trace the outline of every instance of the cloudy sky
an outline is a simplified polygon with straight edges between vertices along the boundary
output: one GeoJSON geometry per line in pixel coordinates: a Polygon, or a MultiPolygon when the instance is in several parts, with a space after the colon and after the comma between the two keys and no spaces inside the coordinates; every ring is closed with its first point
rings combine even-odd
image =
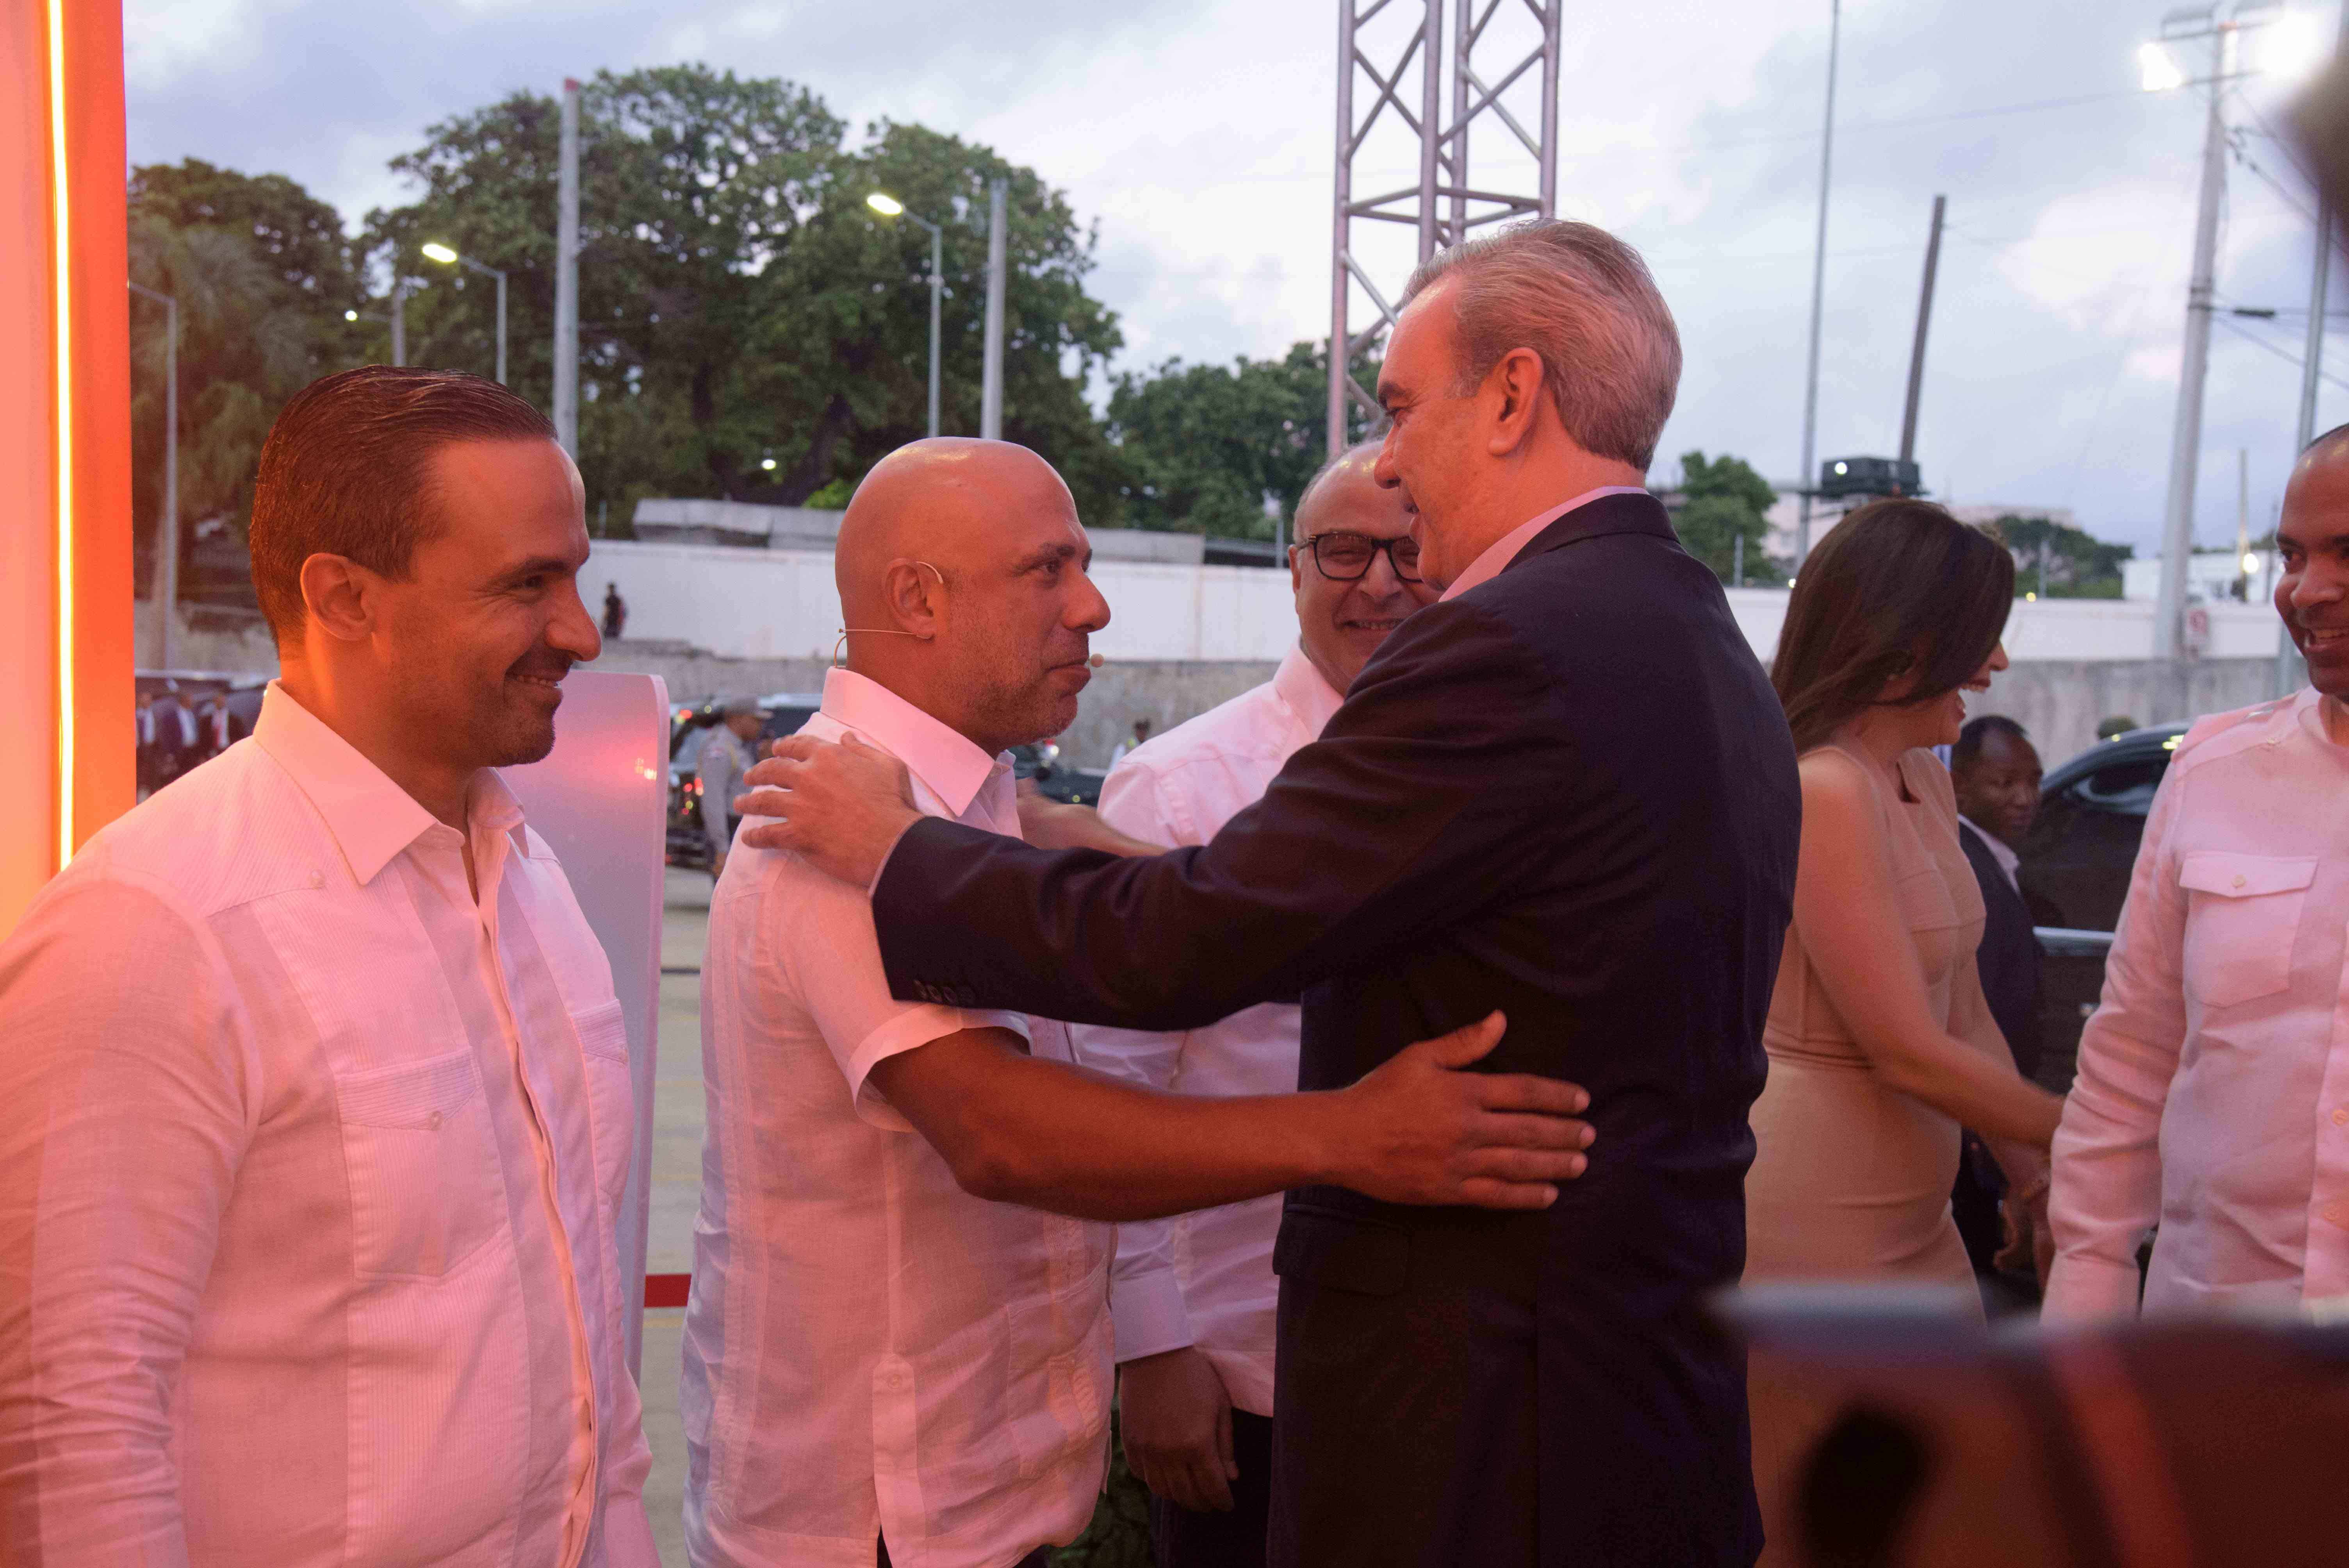
{"type": "MultiPolygon", "coordinates": [[[[433,121],[522,88],[551,93],[564,76],[694,59],[807,84],[853,123],[908,119],[989,144],[1063,188],[1101,232],[1095,290],[1122,314],[1128,365],[1269,355],[1329,330],[1335,0],[128,0],[129,134],[134,162],[196,156],[254,171],[285,171],[356,217],[407,195],[384,165],[433,121]]],[[[2198,93],[2139,91],[2137,46],[2158,28],[2165,0],[1849,0],[1844,10],[1819,418],[1821,456],[1893,451],[1932,195],[1951,201],[1918,445],[1928,485],[1948,500],[2070,508],[2100,536],[2152,547],[2164,501],[2204,109],[2198,93]]],[[[1795,473],[1828,31],[1828,0],[1646,0],[1639,6],[1568,5],[1561,93],[1560,207],[1611,227],[1644,250],[1682,325],[1688,368],[1657,478],[1687,449],[1739,453],[1778,480],[1795,473]]],[[[2244,160],[2230,162],[2218,279],[2223,302],[2284,309],[2275,323],[2226,319],[2214,337],[2197,530],[2207,545],[2234,532],[2237,449],[2249,449],[2253,531],[2268,528],[2291,453],[2312,242],[2313,199],[2274,130],[2283,87],[2270,75],[2248,80],[2226,100],[2244,160]]],[[[1531,165],[1490,138],[1475,149],[1476,184],[1525,187],[1531,165]]],[[[2349,355],[2337,355],[2319,427],[2349,418],[2349,355]]],[[[1374,145],[1357,166],[1359,184],[1412,177],[1374,145]]],[[[2312,35],[2331,36],[2337,6],[2296,0],[2312,35]]],[[[1373,254],[1391,291],[1402,262],[1373,254]]]]}

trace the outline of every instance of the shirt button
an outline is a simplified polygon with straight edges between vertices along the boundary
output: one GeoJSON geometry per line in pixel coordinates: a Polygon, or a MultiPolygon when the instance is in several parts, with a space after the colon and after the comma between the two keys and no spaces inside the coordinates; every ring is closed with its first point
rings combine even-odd
{"type": "Polygon", "coordinates": [[[443,1124],[443,1113],[439,1110],[433,1110],[428,1118],[428,1128],[438,1130],[443,1124]]]}
{"type": "Polygon", "coordinates": [[[2232,886],[2239,888],[2245,886],[2247,879],[2243,874],[2236,874],[2232,880],[2232,886]]]}
{"type": "Polygon", "coordinates": [[[2337,1201],[2326,1203],[2321,1212],[2322,1217],[2335,1225],[2349,1226],[2349,1204],[2337,1201]]]}
{"type": "Polygon", "coordinates": [[[2349,1109],[2344,1109],[2336,1108],[2332,1114],[2332,1119],[2335,1126],[2349,1126],[2349,1109]]]}
{"type": "Polygon", "coordinates": [[[323,887],[325,879],[322,872],[314,869],[308,875],[307,882],[310,888],[316,889],[323,887]]]}

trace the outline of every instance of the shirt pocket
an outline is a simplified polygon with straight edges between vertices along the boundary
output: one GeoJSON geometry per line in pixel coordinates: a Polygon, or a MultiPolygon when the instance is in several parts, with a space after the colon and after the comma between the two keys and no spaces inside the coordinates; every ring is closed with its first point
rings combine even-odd
{"type": "Polygon", "coordinates": [[[363,1277],[440,1277],[458,1266],[498,1233],[504,1221],[504,1187],[481,1085],[471,1047],[421,1060],[339,1073],[335,1081],[350,1187],[355,1269],[363,1277]]]}
{"type": "Polygon", "coordinates": [[[622,1006],[616,1000],[570,1016],[581,1046],[587,1091],[597,1188],[607,1211],[616,1212],[630,1167],[636,1124],[633,1085],[622,1006]]]}
{"type": "Polygon", "coordinates": [[[2230,1007],[2273,995],[2288,988],[2295,932],[2319,862],[2315,857],[2272,857],[2202,851],[2183,856],[2178,884],[2189,893],[2183,945],[2183,985],[2188,995],[2206,1006],[2230,1007]]]}

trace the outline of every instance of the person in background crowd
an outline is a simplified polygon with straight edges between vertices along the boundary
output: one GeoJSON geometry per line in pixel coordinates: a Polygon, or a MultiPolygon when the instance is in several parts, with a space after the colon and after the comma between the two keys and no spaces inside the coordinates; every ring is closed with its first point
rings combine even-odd
{"type": "Polygon", "coordinates": [[[2349,934],[2349,426],[2321,436],[2301,455],[2286,490],[2277,536],[2281,560],[2273,603],[2305,661],[2311,685],[2293,696],[2199,720],[2180,741],[2154,802],[2109,959],[2102,1004],[2082,1031],[2076,1079],[2056,1140],[2053,1219],[2058,1250],[2044,1311],[2054,1321],[2129,1315],[2139,1308],[2138,1246],[2158,1221],[2141,1303],[2146,1314],[2349,1305],[2349,1030],[2343,1026],[2344,934],[2349,934]]]}
{"type": "Polygon", "coordinates": [[[1112,748],[1109,766],[1113,769],[1134,749],[1148,741],[1153,732],[1153,722],[1148,717],[1136,718],[1132,727],[1130,739],[1122,740],[1112,748]]]}
{"type": "Polygon", "coordinates": [[[2116,738],[2141,727],[2134,717],[2127,716],[2111,716],[2098,723],[2095,733],[2097,740],[2102,741],[2116,738]]]}
{"type": "Polygon", "coordinates": [[[207,760],[225,750],[231,741],[227,711],[220,693],[208,689],[200,696],[194,717],[198,738],[197,745],[198,761],[207,760]]]}
{"type": "Polygon", "coordinates": [[[160,748],[159,742],[159,728],[152,693],[142,687],[136,692],[136,727],[135,758],[137,792],[142,799],[160,785],[160,748]]]}
{"type": "Polygon", "coordinates": [[[169,783],[202,761],[195,719],[181,698],[178,680],[166,678],[161,695],[152,706],[157,751],[158,788],[169,783]]]}
{"type": "Polygon", "coordinates": [[[760,743],[765,717],[754,699],[734,698],[723,705],[720,724],[712,727],[699,749],[696,764],[705,835],[710,847],[712,878],[722,875],[739,818],[732,813],[731,803],[743,786],[744,778],[758,758],[754,750],[760,743]]]}
{"type": "MultiPolygon", "coordinates": [[[[2018,850],[2037,813],[2043,767],[2021,724],[2004,716],[1987,715],[1967,721],[1951,750],[1950,769],[1959,818],[1960,840],[1982,898],[1986,917],[1976,962],[1988,1006],[2023,1078],[2036,1079],[2042,1051],[2041,1000],[2043,956],[2033,932],[2033,918],[2017,881],[2018,850]]],[[[1952,1198],[1953,1214],[1978,1277],[1998,1279],[2002,1290],[2035,1298],[2037,1284],[2001,1271],[1996,1264],[2012,1222],[2002,1222],[2004,1177],[1982,1140],[1968,1131],[1952,1198]]]]}
{"type": "MultiPolygon", "coordinates": [[[[1992,540],[1928,502],[1890,499],[1854,511],[1810,554],[1792,593],[1771,675],[1801,755],[1803,817],[1794,913],[1764,1034],[1769,1079],[1751,1115],[1757,1153],[1746,1183],[1747,1280],[1904,1280],[1961,1286],[1975,1315],[1982,1310],[1951,1206],[1963,1127],[1985,1136],[2023,1201],[2044,1194],[2045,1154],[2061,1101],[2020,1077],[1986,1001],[1975,958],[1984,923],[1982,900],[1962,848],[1951,777],[1929,748],[1959,740],[1966,690],[1981,690],[2007,662],[2000,641],[2013,599],[2013,559],[1992,540]]],[[[1789,1561],[1792,1470],[1830,1412],[1758,1361],[1752,1378],[1754,1462],[1768,1541],[1763,1561],[1789,1561]]]]}
{"type": "MultiPolygon", "coordinates": [[[[1226,1207],[1120,1227],[1111,1299],[1117,1350],[1123,1442],[1129,1463],[1153,1494],[1151,1527],[1160,1568],[1247,1568],[1263,1563],[1269,1501],[1277,1281],[1271,1265],[1282,1201],[1270,1195],[1226,1207]]],[[[1419,577],[1412,513],[1373,477],[1378,444],[1365,443],[1329,463],[1299,500],[1289,562],[1300,634],[1270,681],[1133,749],[1107,777],[1099,814],[1112,828],[1149,843],[1203,844],[1260,796],[1292,754],[1316,738],[1372,654],[1413,611],[1434,601],[1436,590],[1419,577]]],[[[1288,1093],[1298,1085],[1299,1017],[1296,1005],[1268,1002],[1199,1029],[1150,1034],[1086,1025],[1071,1030],[1080,1061],[1154,1088],[1215,1095],[1288,1093]]]]}
{"type": "Polygon", "coordinates": [[[316,381],[285,406],[262,449],[250,526],[254,579],[281,658],[253,738],[94,835],[0,948],[0,1562],[58,1568],[134,1563],[333,1568],[460,1563],[482,1568],[658,1568],[641,1491],[650,1465],[621,1326],[641,1280],[619,1278],[614,1222],[635,1131],[626,1035],[605,959],[552,853],[494,770],[550,751],[564,673],[599,648],[574,578],[588,553],[578,475],[543,414],[494,382],[452,373],[369,366],[316,381]]]}
{"type": "Polygon", "coordinates": [[[602,634],[605,639],[616,641],[623,636],[628,614],[626,605],[615,583],[608,583],[603,606],[602,634]]]}
{"type": "MultiPolygon", "coordinates": [[[[1410,1048],[1355,1086],[1329,1094],[1195,1098],[1151,1092],[1071,1066],[1067,1028],[936,991],[911,1002],[891,997],[865,894],[745,834],[713,896],[702,1006],[709,1125],[684,1357],[688,1553],[697,1568],[902,1563],[925,1568],[1027,1568],[1084,1529],[1101,1490],[1111,1389],[1110,1224],[1256,1197],[1312,1181],[1340,1181],[1396,1202],[1538,1210],[1582,1164],[1581,1091],[1550,1078],[1449,1070],[1485,1055],[1501,1035],[1498,1018],[1410,1048]]],[[[1084,572],[1091,553],[1065,484],[1043,459],[1009,443],[933,438],[898,449],[865,475],[842,521],[834,562],[850,663],[827,673],[821,710],[802,733],[903,763],[919,810],[1017,841],[1022,823],[1007,748],[1065,730],[1091,674],[1085,647],[1109,611],[1084,572]]]]}
{"type": "Polygon", "coordinates": [[[793,738],[759,769],[744,841],[793,850],[870,901],[888,978],[896,991],[1157,1031],[1202,1026],[1260,1002],[1304,996],[1299,1083],[1324,1090],[1385,1070],[1415,1037],[1506,1008],[1506,1064],[1585,1082],[1602,1126],[1591,1170],[1547,1213],[1510,1217],[1406,1209],[1336,1182],[1290,1191],[1280,1229],[1272,1563],[1744,1564],[1759,1547],[1747,1451],[1743,1351],[1718,1333],[1706,1304],[1740,1269],[1751,1103],[1764,1073],[1760,1036],[1790,908],[1802,802],[1785,721],[1713,573],[1685,552],[1643,478],[1675,397],[1682,354],[1671,316],[1638,253],[1591,224],[1537,220],[1452,246],[1415,273],[1380,370],[1379,400],[1392,420],[1375,472],[1416,511],[1422,576],[1445,592],[1389,636],[1316,741],[1208,843],[1140,859],[1029,847],[911,811],[902,770],[865,751],[793,738]]]}

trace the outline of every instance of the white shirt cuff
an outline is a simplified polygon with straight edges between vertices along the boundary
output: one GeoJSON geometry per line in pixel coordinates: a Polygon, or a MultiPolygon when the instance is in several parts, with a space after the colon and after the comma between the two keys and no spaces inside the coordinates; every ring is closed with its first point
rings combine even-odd
{"type": "Polygon", "coordinates": [[[2052,1267],[2040,1315],[2044,1323],[2079,1323],[2136,1317],[2138,1310],[2140,1276],[2134,1261],[2123,1263],[2074,1255],[2059,1255],[2052,1267]]]}
{"type": "Polygon", "coordinates": [[[1111,1298],[1115,1357],[1121,1363],[1187,1346],[1195,1343],[1178,1279],[1171,1267],[1112,1281],[1111,1298]]]}
{"type": "Polygon", "coordinates": [[[857,1115],[869,1124],[888,1131],[911,1132],[917,1130],[867,1082],[877,1062],[960,1031],[983,1027],[1001,1027],[1016,1034],[1024,1041],[1030,1039],[1028,1021],[1024,1014],[966,1010],[925,1004],[907,1007],[872,1031],[852,1052],[848,1066],[848,1086],[857,1115]]]}

